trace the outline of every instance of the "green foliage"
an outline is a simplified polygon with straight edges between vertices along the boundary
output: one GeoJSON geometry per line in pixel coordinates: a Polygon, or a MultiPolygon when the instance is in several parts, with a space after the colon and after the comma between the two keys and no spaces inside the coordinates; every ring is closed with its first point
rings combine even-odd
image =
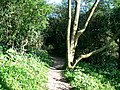
{"type": "Polygon", "coordinates": [[[65,56],[66,48],[66,36],[67,20],[68,20],[67,16],[68,10],[67,12],[67,7],[64,5],[57,5],[56,7],[55,5],[54,13],[52,13],[49,17],[49,26],[48,26],[46,31],[45,32],[45,36],[44,34],[45,38],[44,39],[45,45],[48,51],[52,52],[53,53],[61,56],[65,56]]]}
{"type": "Polygon", "coordinates": [[[112,64],[106,67],[102,66],[101,66],[89,64],[90,63],[81,62],[79,66],[77,66],[75,70],[66,70],[65,72],[65,76],[66,78],[70,83],[73,88],[73,90],[119,90],[120,88],[120,71],[115,68],[113,64],[115,63],[110,63],[112,64]]]}
{"type": "MultiPolygon", "coordinates": [[[[110,40],[111,39],[112,39],[115,34],[119,32],[119,8],[117,9],[113,9],[112,4],[112,2],[108,0],[103,0],[99,3],[99,7],[98,5],[97,9],[94,14],[89,24],[89,25],[83,35],[80,37],[77,49],[76,49],[77,51],[76,56],[78,56],[84,53],[85,54],[102,47],[106,45],[110,40]]],[[[118,52],[119,54],[118,46],[116,42],[117,41],[113,41],[111,47],[106,49],[106,50],[103,51],[105,52],[100,53],[97,55],[93,56],[90,58],[88,58],[87,62],[91,62],[95,64],[96,64],[100,63],[98,64],[100,65],[104,63],[107,59],[109,64],[109,60],[112,56],[113,61],[116,57],[116,59],[119,57],[118,52]]],[[[84,26],[84,23],[89,14],[89,12],[88,12],[85,14],[81,15],[80,20],[84,22],[82,22],[81,22],[79,27],[82,29],[82,23],[83,23],[84,26]]],[[[116,39],[118,40],[119,38],[117,37],[116,39]]]]}
{"type": "Polygon", "coordinates": [[[46,85],[47,79],[47,75],[48,67],[49,65],[45,62],[49,61],[50,63],[50,59],[46,51],[43,51],[38,54],[41,54],[40,57],[34,54],[28,54],[22,55],[16,51],[12,49],[10,49],[6,51],[6,54],[0,55],[0,90],[45,90],[47,89],[46,85]]]}
{"type": "Polygon", "coordinates": [[[22,49],[26,46],[26,48],[31,47],[38,47],[40,48],[43,42],[42,38],[42,34],[41,34],[46,28],[47,23],[48,25],[47,19],[47,15],[52,11],[52,7],[50,5],[46,4],[45,0],[1,0],[0,7],[0,44],[5,45],[9,46],[7,47],[12,47],[22,49]]]}
{"type": "Polygon", "coordinates": [[[40,59],[37,61],[39,62],[39,60],[47,63],[48,65],[52,65],[53,63],[53,62],[47,51],[43,50],[39,49],[41,50],[37,49],[33,49],[35,50],[31,50],[30,54],[31,52],[35,57],[39,57],[40,59]]]}
{"type": "Polygon", "coordinates": [[[120,7],[120,3],[119,0],[113,0],[114,2],[114,6],[116,7],[120,7]]]}
{"type": "Polygon", "coordinates": [[[0,56],[3,52],[3,48],[4,47],[0,46],[0,56]]]}

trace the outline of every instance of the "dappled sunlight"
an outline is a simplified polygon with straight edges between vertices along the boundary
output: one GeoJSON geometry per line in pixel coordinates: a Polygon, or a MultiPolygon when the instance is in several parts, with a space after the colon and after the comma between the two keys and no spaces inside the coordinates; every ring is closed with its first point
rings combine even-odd
{"type": "Polygon", "coordinates": [[[108,68],[101,67],[87,63],[81,62],[79,66],[77,66],[75,70],[67,71],[65,73],[66,78],[71,84],[73,88],[73,90],[93,90],[91,89],[100,90],[119,90],[120,88],[119,82],[120,80],[120,71],[116,69],[113,68],[111,71],[111,68],[108,67],[108,68]]]}

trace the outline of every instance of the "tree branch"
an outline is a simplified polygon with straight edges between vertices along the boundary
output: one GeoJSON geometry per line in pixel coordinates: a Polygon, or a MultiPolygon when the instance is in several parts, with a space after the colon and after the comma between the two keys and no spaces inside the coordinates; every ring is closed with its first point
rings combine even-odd
{"type": "Polygon", "coordinates": [[[110,47],[110,44],[114,41],[115,37],[116,39],[117,37],[120,33],[120,32],[116,34],[110,41],[110,42],[101,48],[100,48],[89,53],[88,54],[80,55],[80,58],[79,56],[77,60],[76,58],[76,61],[72,67],[73,69],[79,61],[85,58],[87,58],[100,52],[104,50],[109,47],[110,47]]]}
{"type": "Polygon", "coordinates": [[[95,10],[98,5],[98,4],[100,1],[101,0],[96,0],[93,6],[92,7],[90,14],[87,20],[86,21],[86,22],[83,29],[78,31],[79,37],[82,33],[83,34],[87,27],[92,17],[95,10]]]}
{"type": "Polygon", "coordinates": [[[77,30],[75,41],[75,47],[77,45],[79,37],[83,34],[87,27],[91,19],[96,8],[100,0],[96,0],[94,4],[91,9],[91,12],[87,20],[86,21],[86,22],[83,29],[82,29],[78,31],[77,30]]]}
{"type": "Polygon", "coordinates": [[[79,18],[80,10],[80,8],[81,0],[76,0],[76,5],[75,12],[76,10],[75,15],[75,17],[73,26],[73,30],[71,38],[71,45],[75,45],[75,35],[77,31],[79,18]]]}

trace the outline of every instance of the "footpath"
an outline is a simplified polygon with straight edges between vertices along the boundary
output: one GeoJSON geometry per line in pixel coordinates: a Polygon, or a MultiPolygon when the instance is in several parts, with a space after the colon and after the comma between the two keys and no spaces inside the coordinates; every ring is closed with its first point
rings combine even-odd
{"type": "Polygon", "coordinates": [[[63,70],[58,69],[63,66],[65,61],[61,58],[57,57],[51,57],[53,58],[53,62],[54,62],[53,66],[50,67],[48,74],[48,85],[47,83],[48,90],[70,90],[70,86],[66,81],[62,73],[63,73],[63,70]]]}

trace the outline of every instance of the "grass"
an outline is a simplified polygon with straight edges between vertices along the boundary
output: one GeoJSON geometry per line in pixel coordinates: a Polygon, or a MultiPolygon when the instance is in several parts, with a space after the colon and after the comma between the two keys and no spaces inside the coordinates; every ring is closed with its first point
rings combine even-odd
{"type": "Polygon", "coordinates": [[[39,52],[39,57],[38,55],[38,51],[37,54],[35,52],[31,54],[28,54],[22,55],[14,50],[12,49],[8,49],[10,50],[7,50],[6,54],[0,53],[0,90],[47,90],[46,84],[47,82],[47,74],[49,65],[51,62],[51,60],[49,56],[46,51],[43,51],[43,50],[39,52]]]}
{"type": "Polygon", "coordinates": [[[80,66],[77,66],[75,70],[66,70],[64,73],[65,76],[67,80],[71,85],[73,89],[71,90],[120,90],[120,71],[115,68],[114,69],[114,65],[112,66],[113,65],[105,66],[93,65],[89,63],[82,62],[78,65],[80,66]]]}

